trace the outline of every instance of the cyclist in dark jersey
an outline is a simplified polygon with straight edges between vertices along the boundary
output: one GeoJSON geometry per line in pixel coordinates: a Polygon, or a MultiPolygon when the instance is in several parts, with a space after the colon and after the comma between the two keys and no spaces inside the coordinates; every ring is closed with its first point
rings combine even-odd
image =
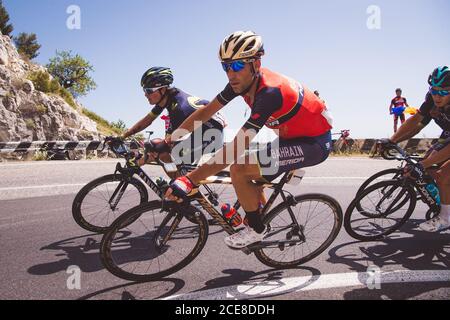
{"type": "MultiPolygon", "coordinates": [[[[169,122],[165,135],[169,135],[182,124],[182,122],[198,109],[203,107],[209,103],[209,101],[192,96],[177,88],[171,86],[173,82],[173,76],[172,72],[169,68],[159,67],[153,67],[146,71],[142,77],[141,84],[149,103],[154,106],[150,113],[122,135],[123,138],[133,135],[143,130],[152,124],[154,120],[160,116],[165,109],[168,112],[169,122]]],[[[180,159],[190,163],[199,160],[205,148],[212,149],[212,143],[217,151],[223,144],[223,130],[226,124],[224,118],[219,114],[215,114],[210,120],[204,123],[201,129],[204,134],[209,129],[216,129],[215,134],[203,135],[201,139],[195,139],[195,133],[175,148],[177,152],[172,154],[176,159],[180,159]]],[[[154,160],[156,154],[152,153],[146,158],[147,162],[154,160]]],[[[166,161],[170,160],[166,153],[161,159],[166,161]]],[[[139,164],[145,164],[142,159],[139,164]]]]}
{"type": "Polygon", "coordinates": [[[331,148],[331,118],[324,103],[309,89],[288,77],[261,67],[261,57],[264,53],[262,38],[251,31],[238,31],[225,38],[220,48],[220,57],[223,68],[227,75],[229,82],[225,89],[205,108],[195,113],[182,124],[173,134],[173,139],[184,134],[181,129],[192,131],[195,121],[207,121],[212,115],[238,96],[242,96],[251,109],[251,116],[238,133],[234,140],[217,153],[214,158],[189,174],[174,181],[166,196],[172,200],[177,200],[192,191],[198,182],[220,171],[232,164],[230,169],[232,181],[238,198],[246,214],[247,226],[241,232],[225,238],[225,243],[232,248],[242,248],[263,239],[266,229],[262,221],[261,206],[265,201],[263,190],[252,181],[271,181],[285,172],[297,169],[316,165],[326,160],[331,148]],[[269,144],[266,149],[260,150],[255,154],[244,155],[251,141],[264,125],[277,131],[279,138],[269,144]]]}
{"type": "Polygon", "coordinates": [[[450,227],[450,69],[446,66],[436,68],[430,76],[428,81],[430,86],[429,92],[427,94],[425,100],[417,114],[407,120],[404,125],[399,128],[398,132],[390,138],[390,142],[397,143],[412,138],[433,120],[443,131],[437,143],[431,147],[424,160],[418,164],[418,170],[414,170],[410,167],[412,176],[416,172],[422,172],[426,169],[436,180],[439,190],[441,202],[441,212],[437,217],[420,225],[420,228],[426,231],[433,232],[440,231],[450,227]],[[429,169],[433,164],[439,164],[439,169],[435,172],[429,169]]]}
{"type": "Polygon", "coordinates": [[[396,97],[392,99],[389,109],[390,114],[395,116],[394,117],[394,133],[397,132],[398,124],[398,120],[400,117],[401,121],[402,126],[403,125],[405,121],[405,117],[404,112],[407,106],[408,108],[409,106],[406,99],[407,98],[402,97],[402,91],[400,88],[396,89],[396,97]]]}

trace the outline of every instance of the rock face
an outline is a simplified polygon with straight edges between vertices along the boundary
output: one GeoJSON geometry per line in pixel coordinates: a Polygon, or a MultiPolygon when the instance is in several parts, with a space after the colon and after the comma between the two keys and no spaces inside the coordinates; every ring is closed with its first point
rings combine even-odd
{"type": "Polygon", "coordinates": [[[0,142],[27,141],[54,141],[59,140],[72,141],[100,139],[96,123],[80,113],[82,106],[77,104],[77,110],[66,103],[64,99],[56,95],[48,94],[35,90],[33,83],[26,79],[28,74],[33,71],[45,71],[44,67],[27,62],[22,59],[13,45],[10,38],[0,34],[0,142]]]}

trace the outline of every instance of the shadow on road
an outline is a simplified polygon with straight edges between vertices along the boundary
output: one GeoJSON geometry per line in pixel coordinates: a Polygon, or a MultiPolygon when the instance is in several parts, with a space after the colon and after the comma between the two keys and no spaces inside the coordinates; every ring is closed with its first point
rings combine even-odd
{"type": "Polygon", "coordinates": [[[428,233],[417,229],[418,220],[410,220],[404,225],[400,231],[395,233],[380,241],[372,242],[363,242],[357,241],[343,244],[335,247],[329,250],[330,257],[327,261],[334,263],[339,263],[348,265],[350,269],[359,272],[366,271],[368,266],[377,266],[381,268],[387,266],[398,266],[410,270],[429,270],[450,269],[450,233],[428,233]]]}
{"type": "MultiPolygon", "coordinates": [[[[441,233],[428,233],[417,229],[417,224],[423,221],[411,219],[397,232],[380,241],[368,242],[356,241],[342,244],[332,248],[329,252],[330,258],[326,261],[336,264],[345,264],[352,270],[356,272],[367,272],[369,266],[380,267],[383,271],[404,270],[450,270],[450,236],[449,232],[441,233]]],[[[344,294],[345,299],[405,299],[412,298],[430,291],[449,286],[449,283],[437,283],[409,283],[407,288],[403,287],[401,291],[395,290],[399,288],[397,284],[382,284],[382,290],[370,290],[366,288],[358,288],[344,294]]]]}
{"type": "Polygon", "coordinates": [[[209,289],[208,299],[221,299],[219,300],[236,299],[243,300],[250,299],[267,298],[281,296],[293,291],[299,290],[312,284],[319,278],[321,274],[319,270],[309,267],[299,267],[286,270],[303,270],[309,272],[312,276],[307,280],[288,283],[283,281],[285,274],[285,270],[280,270],[272,269],[256,272],[247,270],[235,269],[226,269],[222,271],[226,276],[213,279],[206,282],[204,287],[188,294],[193,299],[200,297],[205,300],[205,296],[202,292],[209,289]]]}
{"type": "MultiPolygon", "coordinates": [[[[41,251],[51,250],[56,252],[55,257],[63,257],[58,260],[33,266],[28,269],[28,273],[35,275],[48,275],[67,270],[68,267],[74,265],[78,266],[82,272],[95,272],[104,269],[99,256],[99,248],[102,235],[96,234],[90,234],[62,240],[41,248],[41,251]]],[[[122,232],[123,233],[122,237],[126,237],[128,233],[122,232]]]]}
{"type": "Polygon", "coordinates": [[[97,291],[78,298],[78,300],[86,300],[91,299],[106,300],[151,300],[162,299],[175,294],[185,286],[185,282],[183,280],[175,278],[166,278],[159,281],[140,283],[134,282],[108,288],[97,291]]]}

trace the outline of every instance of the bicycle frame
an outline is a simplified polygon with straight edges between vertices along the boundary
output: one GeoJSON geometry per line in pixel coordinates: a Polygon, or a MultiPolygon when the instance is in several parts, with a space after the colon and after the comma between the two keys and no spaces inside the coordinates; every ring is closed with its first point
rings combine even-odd
{"type": "MultiPolygon", "coordinates": [[[[421,200],[431,208],[435,212],[439,211],[439,206],[434,198],[430,194],[426,188],[427,183],[424,178],[415,180],[409,179],[405,179],[405,183],[412,183],[417,192],[421,196],[416,199],[421,200]]],[[[401,155],[399,156],[393,157],[397,159],[397,160],[404,161],[408,164],[415,165],[421,158],[408,155],[403,149],[396,145],[391,148],[395,150],[401,155]]],[[[392,158],[386,157],[385,158],[390,160],[392,158]]]]}
{"type": "MultiPolygon", "coordinates": [[[[119,172],[125,176],[125,181],[121,181],[113,193],[109,201],[112,208],[116,206],[125,192],[127,185],[127,179],[130,179],[135,174],[142,179],[149,188],[160,198],[164,201],[165,192],[158,183],[154,182],[141,168],[135,164],[136,157],[130,153],[125,154],[126,164],[124,169],[120,163],[117,163],[115,173],[119,172]],[[111,203],[117,194],[117,198],[112,205],[111,203]]],[[[206,195],[199,190],[188,198],[189,202],[195,201],[230,235],[240,231],[234,229],[217,209],[213,205],[206,195]]],[[[295,199],[292,195],[286,196],[283,187],[293,176],[295,171],[285,173],[278,184],[254,182],[260,186],[272,188],[274,191],[262,210],[262,215],[266,215],[279,195],[280,195],[285,203],[291,204],[295,204],[295,199]]],[[[229,173],[222,171],[217,174],[218,179],[211,181],[207,180],[200,182],[200,186],[204,186],[209,193],[209,198],[213,194],[212,190],[207,186],[210,184],[229,184],[220,178],[229,178],[229,173]]],[[[261,243],[241,249],[245,254],[249,255],[255,251],[264,247],[275,244],[280,244],[280,241],[268,241],[263,244],[261,243]]],[[[302,228],[300,227],[296,218],[290,206],[286,206],[293,223],[287,227],[295,226],[297,231],[301,233],[301,239],[305,239],[302,228]]],[[[176,166],[178,172],[182,175],[186,175],[191,170],[197,167],[194,165],[181,164],[176,166]]],[[[173,165],[173,163],[166,164],[157,158],[155,165],[162,166],[165,172],[168,173],[166,165],[173,165]]],[[[170,227],[170,230],[174,230],[181,220],[176,218],[170,227]]],[[[161,242],[162,245],[169,240],[172,232],[169,231],[161,242]]],[[[238,200],[233,207],[237,210],[241,207],[238,200]]],[[[282,243],[296,243],[299,241],[287,240],[282,243]]],[[[167,223],[171,219],[167,219],[167,223]]]]}

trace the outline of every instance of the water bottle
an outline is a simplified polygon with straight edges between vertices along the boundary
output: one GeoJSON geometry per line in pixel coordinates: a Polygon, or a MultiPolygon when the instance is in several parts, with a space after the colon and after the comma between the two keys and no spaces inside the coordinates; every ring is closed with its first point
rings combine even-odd
{"type": "Polygon", "coordinates": [[[440,206],[440,198],[439,191],[435,183],[433,182],[429,182],[426,186],[426,188],[429,193],[435,200],[438,206],[439,204],[440,206]]]}
{"type": "Polygon", "coordinates": [[[237,227],[241,225],[243,221],[243,220],[240,214],[236,211],[234,207],[233,207],[229,204],[223,204],[221,208],[222,215],[225,217],[226,221],[230,223],[233,227],[237,227]]]}

